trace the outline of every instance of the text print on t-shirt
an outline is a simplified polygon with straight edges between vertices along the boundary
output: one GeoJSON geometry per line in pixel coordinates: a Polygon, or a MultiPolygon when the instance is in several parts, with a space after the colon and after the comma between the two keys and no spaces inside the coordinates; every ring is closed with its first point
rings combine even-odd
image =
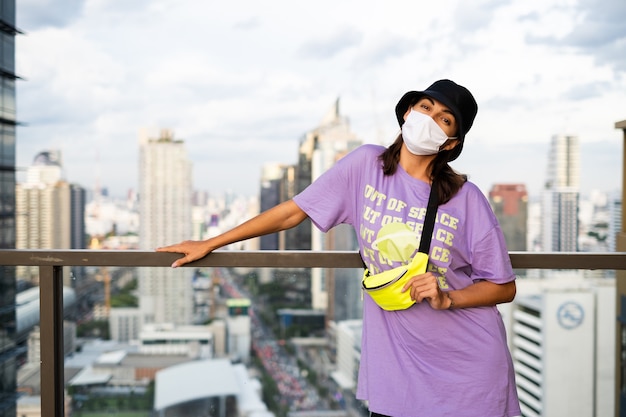
{"type": "MultiPolygon", "coordinates": [[[[403,264],[407,264],[418,249],[427,207],[409,206],[405,201],[385,195],[368,184],[364,189],[365,203],[362,210],[362,219],[360,223],[360,237],[363,242],[362,255],[367,266],[371,273],[378,273],[382,271],[380,266],[387,265],[391,268],[403,264]]],[[[450,249],[453,245],[454,237],[454,231],[458,229],[459,219],[448,214],[437,212],[436,223],[431,243],[429,258],[438,264],[429,263],[429,271],[435,273],[438,277],[440,288],[444,289],[448,288],[445,275],[451,261],[450,256],[450,249]]]]}

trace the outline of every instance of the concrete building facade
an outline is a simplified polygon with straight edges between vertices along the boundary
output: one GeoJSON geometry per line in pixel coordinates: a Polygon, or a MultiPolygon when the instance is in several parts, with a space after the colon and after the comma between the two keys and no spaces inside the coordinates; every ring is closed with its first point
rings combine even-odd
{"type": "Polygon", "coordinates": [[[580,154],[578,137],[570,135],[556,135],[552,138],[548,160],[547,179],[542,198],[542,250],[546,252],[572,252],[578,250],[578,215],[580,176],[580,154]]]}
{"type": "Polygon", "coordinates": [[[489,200],[505,237],[507,247],[509,251],[527,251],[527,245],[528,198],[528,194],[524,184],[494,184],[489,193],[489,200]]]}
{"type": "MultiPolygon", "coordinates": [[[[615,409],[615,417],[626,416],[626,270],[620,270],[616,272],[616,311],[617,321],[615,325],[616,332],[615,343],[615,361],[616,365],[615,374],[616,375],[614,392],[617,399],[617,405],[615,409]]],[[[622,194],[621,198],[622,204],[626,198],[626,119],[615,123],[615,128],[622,130],[622,194]]],[[[619,252],[626,252],[626,224],[623,210],[621,210],[621,217],[620,226],[616,236],[616,250],[619,252]]]]}
{"type": "Polygon", "coordinates": [[[612,343],[615,333],[611,318],[614,310],[615,283],[613,279],[589,279],[574,271],[563,276],[547,279],[520,279],[518,283],[518,294],[513,303],[502,306],[508,327],[508,335],[515,367],[517,385],[523,417],[548,416],[555,417],[611,415],[615,403],[615,397],[612,392],[614,377],[614,362],[611,358],[612,343]]]}
{"type": "MultiPolygon", "coordinates": [[[[142,132],[140,139],[139,187],[140,193],[140,250],[153,250],[157,247],[186,240],[191,236],[192,216],[191,206],[192,200],[191,165],[183,140],[175,139],[172,131],[164,129],[156,136],[151,136],[149,132],[142,132]]],[[[139,305],[144,323],[158,323],[191,324],[193,308],[192,287],[192,270],[188,268],[139,268],[139,305]]]]}

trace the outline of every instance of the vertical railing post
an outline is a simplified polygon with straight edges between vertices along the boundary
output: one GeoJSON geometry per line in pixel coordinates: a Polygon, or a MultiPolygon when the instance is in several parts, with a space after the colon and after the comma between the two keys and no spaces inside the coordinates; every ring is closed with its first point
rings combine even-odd
{"type": "Polygon", "coordinates": [[[64,362],[63,319],[63,274],[61,266],[40,266],[40,332],[41,372],[41,417],[64,417],[64,362]]]}

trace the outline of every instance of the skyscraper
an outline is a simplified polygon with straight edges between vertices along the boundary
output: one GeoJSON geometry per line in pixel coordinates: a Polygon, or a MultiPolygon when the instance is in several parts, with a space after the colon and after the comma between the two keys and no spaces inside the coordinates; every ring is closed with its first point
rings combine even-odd
{"type": "MultiPolygon", "coordinates": [[[[140,137],[140,155],[139,194],[140,204],[140,250],[153,250],[158,247],[190,239],[192,222],[191,209],[192,198],[191,165],[183,140],[174,139],[173,132],[163,128],[158,137],[151,137],[145,132],[140,137]]],[[[158,323],[189,324],[192,320],[192,268],[139,268],[139,305],[144,323],[158,323]]]]}
{"type": "Polygon", "coordinates": [[[622,229],[622,200],[617,196],[610,196],[609,201],[609,213],[610,217],[609,222],[608,245],[609,251],[618,251],[617,244],[617,237],[622,229]]]}
{"type": "MultiPolygon", "coordinates": [[[[15,14],[15,0],[0,0],[0,33],[2,38],[0,60],[0,98],[0,128],[2,132],[0,136],[0,202],[0,249],[15,249],[15,189],[16,179],[15,170],[16,112],[15,97],[16,93],[15,54],[15,35],[20,32],[16,29],[15,14]]],[[[0,270],[0,320],[2,327],[0,334],[0,409],[0,417],[14,417],[16,413],[16,358],[19,352],[15,345],[15,293],[16,289],[15,276],[15,268],[2,266],[0,270]]]]}
{"type": "Polygon", "coordinates": [[[504,235],[507,245],[508,251],[527,251],[527,230],[528,208],[528,195],[524,184],[494,184],[489,193],[489,199],[504,235]]]}
{"type": "MultiPolygon", "coordinates": [[[[61,153],[57,151],[45,151],[39,153],[34,159],[33,163],[27,170],[27,178],[25,183],[16,185],[16,248],[21,249],[85,249],[85,221],[84,212],[85,204],[84,200],[85,190],[78,185],[68,183],[62,179],[62,170],[61,153]]],[[[39,267],[33,267],[19,266],[17,270],[17,277],[37,285],[39,281],[39,267]]],[[[76,283],[69,272],[70,268],[75,271],[83,269],[79,267],[71,268],[67,267],[64,277],[64,285],[71,286],[76,283]]],[[[74,273],[78,277],[83,275],[74,273]]]]}
{"type": "MultiPolygon", "coordinates": [[[[300,155],[298,168],[300,175],[298,187],[301,190],[329,169],[344,155],[358,146],[362,143],[350,129],[349,119],[340,115],[339,98],[323,118],[319,126],[307,133],[301,143],[299,151],[300,155]],[[310,177],[305,177],[304,173],[308,173],[310,177]]],[[[360,281],[354,270],[332,269],[313,269],[311,285],[312,307],[328,311],[328,318],[332,320],[358,318],[353,315],[360,315],[360,307],[358,302],[360,294],[360,281]],[[340,305],[335,305],[336,294],[340,305]],[[350,306],[354,308],[350,311],[343,306],[350,306]]],[[[348,227],[338,227],[326,235],[316,228],[309,226],[312,250],[356,250],[358,246],[352,229],[348,227]]]]}
{"type": "Polygon", "coordinates": [[[72,249],[87,249],[87,243],[85,219],[86,195],[86,189],[76,184],[70,184],[70,220],[71,224],[70,247],[72,249]]]}
{"type": "Polygon", "coordinates": [[[580,158],[578,137],[569,135],[556,135],[552,138],[548,162],[547,178],[542,200],[542,250],[548,252],[557,252],[578,251],[578,216],[579,194],[580,158]]]}
{"type": "MultiPolygon", "coordinates": [[[[282,202],[281,197],[281,187],[285,166],[281,164],[267,164],[263,166],[261,178],[260,203],[260,212],[266,211],[282,202]]],[[[280,249],[279,244],[279,233],[265,235],[260,237],[260,250],[276,250],[280,249]]]]}

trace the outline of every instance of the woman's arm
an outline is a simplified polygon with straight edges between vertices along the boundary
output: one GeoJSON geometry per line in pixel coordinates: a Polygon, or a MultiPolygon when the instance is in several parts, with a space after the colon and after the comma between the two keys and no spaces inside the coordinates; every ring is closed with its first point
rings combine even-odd
{"type": "Polygon", "coordinates": [[[499,284],[488,281],[480,281],[459,290],[448,291],[445,296],[448,300],[446,308],[450,308],[455,309],[460,308],[486,306],[492,306],[497,304],[510,302],[514,299],[516,292],[516,283],[513,281],[503,284],[499,284]]]}
{"type": "Polygon", "coordinates": [[[438,280],[431,272],[415,276],[408,280],[402,291],[410,291],[412,299],[419,303],[424,300],[428,301],[432,308],[439,310],[486,306],[493,306],[497,304],[509,302],[514,299],[516,292],[516,286],[515,281],[499,284],[488,281],[479,281],[462,289],[449,291],[442,291],[438,284],[438,280]]]}
{"type": "Polygon", "coordinates": [[[292,228],[299,224],[307,218],[306,213],[297,206],[293,200],[289,200],[274,207],[258,215],[236,227],[217,236],[203,241],[186,241],[173,245],[157,248],[157,252],[172,252],[185,254],[185,256],[175,261],[171,267],[178,267],[190,262],[200,259],[217,249],[232,243],[292,228]]]}

